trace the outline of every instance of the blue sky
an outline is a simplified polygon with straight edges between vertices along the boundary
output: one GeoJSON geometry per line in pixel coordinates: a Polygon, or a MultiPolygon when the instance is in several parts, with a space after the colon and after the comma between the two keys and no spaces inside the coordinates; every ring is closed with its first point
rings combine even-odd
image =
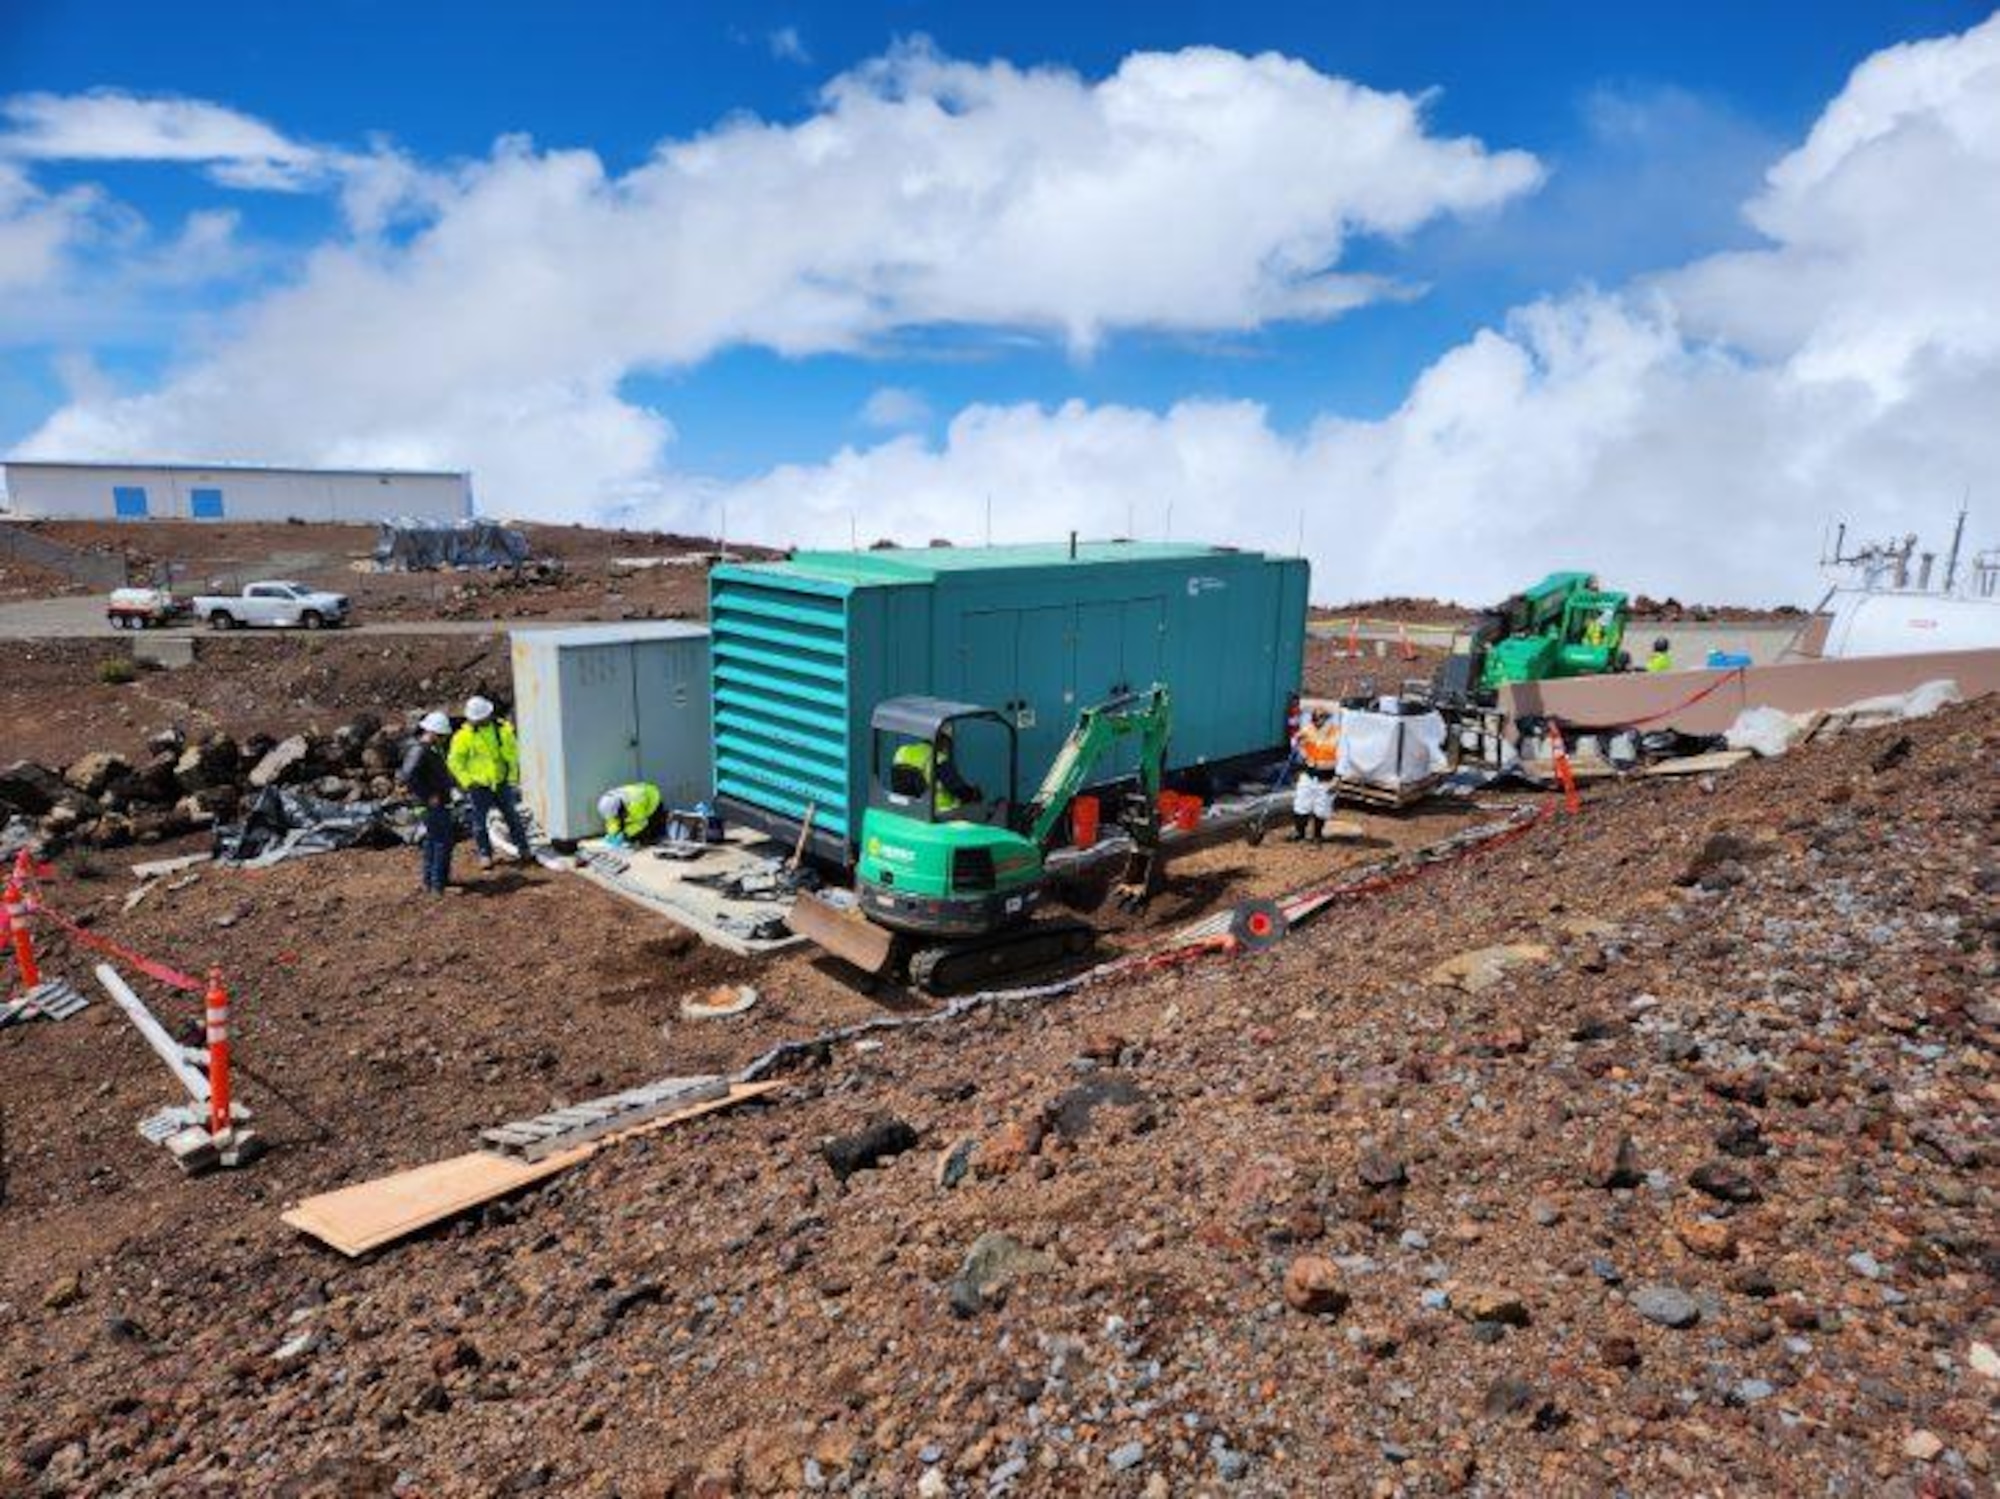
{"type": "MultiPolygon", "coordinates": [[[[671,428],[671,473],[731,484],[909,432],[938,445],[952,415],[975,403],[1165,412],[1186,401],[1255,402],[1274,434],[1298,442],[1316,421],[1383,421],[1441,359],[1535,303],[1629,290],[1717,255],[1769,245],[1743,214],[1771,166],[1800,145],[1859,64],[1887,46],[1974,29],[1988,12],[1968,4],[1368,5],[1281,4],[669,6],[642,4],[13,4],[0,9],[0,98],[93,92],[207,102],[328,153],[387,149],[435,171],[489,160],[500,137],[527,135],[538,153],[589,150],[612,180],[643,167],[659,142],[685,141],[748,116],[793,127],[826,110],[824,86],[919,36],[946,60],[1071,70],[1088,89],[1136,54],[1203,46],[1296,59],[1320,76],[1422,99],[1422,130],[1433,140],[1468,138],[1488,153],[1528,153],[1541,177],[1480,207],[1441,204],[1395,232],[1349,227],[1336,269],[1394,287],[1342,315],[1222,316],[1217,327],[1138,316],[1085,343],[1006,320],[907,317],[827,349],[750,336],[720,338],[691,358],[626,357],[615,372],[615,399],[671,428]],[[870,421],[870,397],[893,388],[895,421],[870,421]]],[[[180,161],[55,156],[28,164],[36,193],[89,192],[114,205],[119,227],[96,226],[59,316],[0,301],[0,452],[25,442],[66,404],[144,394],[231,341],[269,293],[304,280],[313,254],[350,236],[336,192],[248,190],[180,161]],[[195,214],[231,216],[209,273],[177,279],[164,267],[205,257],[172,244],[195,214]],[[102,266],[143,240],[151,269],[114,276],[102,266]]],[[[379,253],[391,255],[428,227],[421,218],[384,229],[379,253]]]]}
{"type": "MultiPolygon", "coordinates": [[[[1985,12],[1964,4],[1422,5],[1229,4],[700,6],[645,4],[63,5],[15,2],[0,14],[0,92],[116,89],[217,100],[312,142],[354,142],[381,132],[426,159],[481,156],[500,135],[526,132],[544,147],[588,146],[615,172],[639,164],[659,139],[696,134],[737,111],[785,121],[806,114],[822,81],[916,34],[956,57],[1056,64],[1101,76],[1132,50],[1209,43],[1247,52],[1275,50],[1377,87],[1435,94],[1433,128],[1536,152],[1553,170],[1549,189],[1480,225],[1436,224],[1406,245],[1365,246],[1361,255],[1429,288],[1421,297],[1372,307],[1330,325],[1282,326],[1238,338],[1132,335],[1080,362],[1058,346],[1015,347],[997,338],[917,339],[928,353],[789,359],[755,348],[732,350],[694,370],[636,378],[627,388],[672,416],[683,463],[728,475],[810,458],[867,433],[857,414],[881,384],[920,390],[937,414],[976,400],[1087,400],[1159,405],[1189,393],[1252,396],[1290,425],[1325,407],[1364,416],[1390,409],[1436,353],[1521,300],[1583,279],[1610,282],[1748,239],[1736,210],[1782,142],[1799,134],[1856,61],[1885,43],[1969,25],[1985,12]]],[[[173,165],[80,163],[49,175],[103,182],[151,218],[243,199],[173,165]]],[[[333,215],[325,200],[274,194],[248,205],[251,229],[277,259],[329,232],[333,215]]],[[[61,396],[48,346],[30,353],[42,376],[0,386],[0,448],[26,437],[61,396]]],[[[170,325],[94,344],[106,373],[156,372],[175,346],[170,325]]]]}

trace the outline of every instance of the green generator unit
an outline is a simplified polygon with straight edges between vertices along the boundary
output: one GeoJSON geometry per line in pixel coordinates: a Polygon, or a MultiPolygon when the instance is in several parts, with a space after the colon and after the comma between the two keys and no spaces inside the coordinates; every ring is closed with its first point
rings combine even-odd
{"type": "MultiPolygon", "coordinates": [[[[1192,543],[1103,543],[799,553],[788,561],[721,565],[711,571],[712,743],[717,802],[727,818],[794,840],[810,815],[809,847],[816,858],[845,868],[853,865],[869,792],[872,712],[885,699],[923,695],[992,708],[1016,727],[1021,787],[1037,786],[1083,708],[1158,684],[1170,689],[1175,707],[1167,769],[1178,781],[1226,779],[1285,753],[1287,711],[1301,680],[1309,572],[1305,560],[1192,543]]],[[[1106,782],[1134,773],[1137,751],[1128,749],[1103,771],[1106,782]]]]}

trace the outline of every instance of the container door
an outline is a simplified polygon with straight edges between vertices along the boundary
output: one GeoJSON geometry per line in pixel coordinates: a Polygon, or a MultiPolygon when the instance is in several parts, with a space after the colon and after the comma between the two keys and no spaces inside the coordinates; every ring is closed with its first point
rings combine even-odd
{"type": "Polygon", "coordinates": [[[638,746],[636,756],[643,777],[656,783],[671,807],[687,807],[710,796],[707,702],[707,653],[695,639],[636,643],[633,648],[638,746]]]}
{"type": "Polygon", "coordinates": [[[630,643],[572,647],[563,651],[562,717],[567,746],[566,800],[573,824],[603,829],[594,812],[595,801],[605,790],[640,778],[639,739],[635,710],[634,654],[630,643]]]}
{"type": "MultiPolygon", "coordinates": [[[[1120,665],[1119,688],[1127,692],[1143,692],[1164,680],[1163,601],[1159,597],[1128,600],[1119,609],[1118,620],[1120,665]]],[[[1139,768],[1139,744],[1135,738],[1128,737],[1121,742],[1114,762],[1118,775],[1136,775],[1139,768]]]]}
{"type": "Polygon", "coordinates": [[[1011,713],[1015,695],[1017,644],[1020,614],[1016,609],[968,613],[962,617],[957,681],[951,690],[962,701],[1011,713]]]}
{"type": "Polygon", "coordinates": [[[1073,675],[1075,611],[1067,606],[1020,610],[1017,642],[1015,699],[1022,769],[1023,796],[1040,781],[1070,731],[1079,703],[1073,675]]]}

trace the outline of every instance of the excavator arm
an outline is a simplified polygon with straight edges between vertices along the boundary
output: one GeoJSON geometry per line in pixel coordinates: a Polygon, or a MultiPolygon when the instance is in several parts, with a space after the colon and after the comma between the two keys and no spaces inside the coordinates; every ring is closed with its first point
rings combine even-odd
{"type": "Polygon", "coordinates": [[[1157,684],[1144,691],[1122,695],[1083,710],[1033,798],[1022,811],[1022,832],[1035,844],[1045,849],[1075,797],[1106,757],[1123,739],[1138,738],[1138,773],[1147,807],[1156,807],[1160,792],[1165,753],[1171,725],[1170,699],[1166,688],[1157,684]]]}

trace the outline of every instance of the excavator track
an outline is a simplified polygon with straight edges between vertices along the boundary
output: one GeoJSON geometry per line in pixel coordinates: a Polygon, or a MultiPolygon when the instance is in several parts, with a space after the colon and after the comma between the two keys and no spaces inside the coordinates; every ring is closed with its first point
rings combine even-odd
{"type": "Polygon", "coordinates": [[[927,993],[941,996],[989,987],[1019,975],[1046,969],[1090,951],[1097,934],[1087,923],[1051,917],[975,939],[924,948],[910,955],[909,972],[913,985],[927,993]]]}

